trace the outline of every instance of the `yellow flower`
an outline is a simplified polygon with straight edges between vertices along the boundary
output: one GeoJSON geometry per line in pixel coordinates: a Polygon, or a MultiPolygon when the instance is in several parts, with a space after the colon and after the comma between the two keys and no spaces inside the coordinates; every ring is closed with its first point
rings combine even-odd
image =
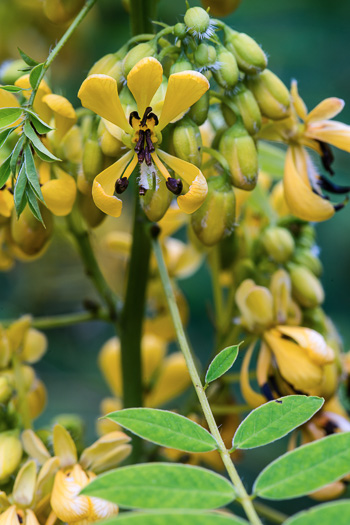
{"type": "Polygon", "coordinates": [[[140,190],[144,193],[149,187],[147,175],[155,171],[154,165],[164,177],[168,190],[178,196],[177,203],[185,213],[191,213],[200,207],[207,194],[207,185],[205,177],[196,166],[168,154],[158,147],[161,141],[161,132],[168,123],[179,117],[208,90],[209,84],[206,78],[198,72],[187,71],[170,75],[162,109],[159,116],[154,112],[159,108],[154,103],[158,90],[164,87],[162,66],[155,58],[147,57],[138,62],[127,75],[127,84],[136,102],[137,110],[126,115],[119,97],[116,80],[106,75],[97,74],[89,76],[83,83],[78,94],[83,106],[90,109],[103,118],[109,131],[114,130],[113,134],[122,140],[131,150],[95,178],[92,191],[95,204],[107,214],[118,218],[121,214],[122,202],[114,193],[121,194],[127,189],[129,177],[138,163],[140,164],[140,190]],[[176,179],[172,177],[163,163],[164,161],[181,179],[176,179]],[[186,194],[182,195],[183,181],[190,186],[186,194]]]}

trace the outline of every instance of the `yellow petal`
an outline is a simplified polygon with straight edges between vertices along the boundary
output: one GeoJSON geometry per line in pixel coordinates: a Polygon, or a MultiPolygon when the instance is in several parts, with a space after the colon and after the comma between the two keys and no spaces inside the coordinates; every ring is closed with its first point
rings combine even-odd
{"type": "Polygon", "coordinates": [[[274,312],[274,316],[278,323],[285,323],[288,316],[288,312],[291,299],[291,281],[288,273],[282,269],[278,269],[272,276],[270,283],[270,288],[273,298],[274,312]]]}
{"type": "Polygon", "coordinates": [[[11,346],[12,351],[17,351],[22,344],[25,337],[29,329],[31,322],[31,316],[25,315],[11,324],[7,331],[7,336],[11,346]]]}
{"type": "Polygon", "coordinates": [[[262,341],[257,361],[257,369],[256,367],[257,375],[257,381],[260,388],[265,386],[268,380],[269,371],[271,362],[271,353],[267,345],[262,341]]]}
{"type": "Polygon", "coordinates": [[[51,496],[51,506],[58,518],[64,522],[70,523],[80,520],[89,518],[90,510],[90,502],[88,497],[78,495],[82,488],[88,484],[89,480],[88,476],[83,470],[80,465],[74,465],[73,469],[67,472],[60,470],[56,474],[53,488],[51,496]]]}
{"type": "Polygon", "coordinates": [[[23,447],[26,453],[32,458],[37,460],[40,464],[44,464],[51,456],[44,444],[39,438],[32,430],[28,429],[22,433],[22,437],[23,447]]]}
{"type": "Polygon", "coordinates": [[[284,194],[286,202],[292,213],[297,217],[307,221],[323,221],[329,219],[334,215],[335,211],[330,202],[316,194],[313,191],[304,181],[302,177],[298,172],[293,157],[293,153],[291,148],[289,148],[286,157],[283,183],[284,185],[284,194]]]}
{"type": "Polygon", "coordinates": [[[324,338],[315,330],[308,328],[296,326],[278,326],[275,328],[283,334],[293,339],[300,346],[305,349],[310,358],[316,363],[320,365],[324,365],[333,362],[335,358],[334,352],[327,344],[324,338]]]}
{"type": "Polygon", "coordinates": [[[146,406],[153,407],[160,406],[177,397],[187,389],[191,382],[186,363],[184,357],[179,351],[168,356],[164,361],[161,371],[151,392],[146,396],[145,403],[146,406]]]}
{"type": "Polygon", "coordinates": [[[113,195],[115,187],[116,180],[122,176],[127,176],[127,173],[122,174],[130,161],[130,163],[127,169],[129,176],[137,163],[137,156],[131,151],[130,151],[116,162],[102,172],[94,178],[92,194],[95,205],[105,213],[114,217],[119,217],[122,209],[122,201],[113,195]]]}
{"type": "Polygon", "coordinates": [[[21,523],[17,514],[17,510],[15,505],[11,505],[7,510],[0,514],[0,525],[21,525],[21,523]]]}
{"type": "Polygon", "coordinates": [[[151,101],[162,82],[163,69],[159,61],[152,57],[146,57],[139,61],[131,70],[127,77],[127,84],[136,101],[139,115],[142,119],[145,110],[150,104],[151,101]]]}
{"type": "MultiPolygon", "coordinates": [[[[100,406],[100,410],[102,415],[106,415],[112,412],[114,412],[123,408],[122,404],[120,399],[114,398],[106,398],[102,400],[100,406]]],[[[121,430],[121,428],[118,424],[113,421],[106,419],[99,419],[97,422],[97,430],[99,435],[103,435],[117,430],[121,430]]]]}
{"type": "Polygon", "coordinates": [[[42,185],[42,193],[47,207],[55,216],[66,216],[71,212],[76,196],[76,184],[74,178],[55,165],[55,173],[57,177],[56,179],[52,179],[42,185]]]}
{"type": "Polygon", "coordinates": [[[248,294],[246,298],[246,305],[249,310],[251,316],[254,324],[261,326],[267,326],[271,324],[273,320],[273,298],[271,292],[267,288],[260,286],[255,286],[248,294]]]}
{"type": "Polygon", "coordinates": [[[41,414],[44,409],[46,405],[47,399],[47,394],[45,385],[40,379],[36,379],[32,385],[30,390],[27,394],[27,399],[31,418],[35,419],[41,414]]]}
{"type": "Polygon", "coordinates": [[[160,131],[170,122],[200,99],[203,94],[209,89],[209,82],[201,73],[194,71],[185,71],[170,75],[164,103],[157,128],[160,131]]]}
{"type": "Polygon", "coordinates": [[[53,430],[53,444],[54,454],[60,458],[61,466],[63,468],[71,466],[77,462],[77,453],[75,444],[70,434],[62,425],[56,424],[53,430]]]}
{"type": "MultiPolygon", "coordinates": [[[[91,470],[97,474],[96,466],[106,462],[106,457],[110,458],[112,453],[114,457],[117,457],[120,451],[123,450],[123,446],[130,442],[131,438],[124,433],[119,431],[115,431],[107,434],[100,438],[89,447],[84,450],[80,458],[79,463],[85,470],[91,470]]],[[[109,468],[114,468],[117,464],[117,462],[112,465],[112,463],[109,464],[109,468]]],[[[100,473],[103,470],[99,470],[100,473]]]]}
{"type": "Polygon", "coordinates": [[[291,96],[292,102],[297,114],[301,119],[305,121],[307,117],[307,108],[304,102],[300,96],[298,92],[297,81],[293,79],[291,87],[291,96]]]}
{"type": "Polygon", "coordinates": [[[96,74],[88,77],[83,83],[78,93],[78,97],[79,97],[83,106],[89,109],[121,128],[128,133],[132,133],[132,128],[127,120],[119,98],[116,80],[106,75],[96,74]]]}
{"type": "Polygon", "coordinates": [[[179,229],[187,222],[188,218],[187,214],[186,214],[180,209],[175,201],[174,201],[168,209],[164,216],[158,223],[158,225],[161,229],[160,235],[162,239],[163,238],[171,235],[179,229]]]}
{"type": "MultiPolygon", "coordinates": [[[[201,171],[195,165],[168,154],[161,150],[158,150],[159,157],[181,178],[190,186],[186,194],[180,195],[177,199],[178,207],[184,212],[189,214],[195,212],[202,204],[207,196],[208,190],[207,182],[201,171]]],[[[156,154],[151,155],[160,170],[159,161],[156,154]]]]}
{"type": "Polygon", "coordinates": [[[323,120],[325,121],[320,121],[309,124],[305,132],[305,136],[328,143],[336,147],[345,151],[350,152],[350,126],[339,122],[335,121],[323,120]]]}
{"type": "Polygon", "coordinates": [[[163,360],[165,356],[166,350],[166,342],[162,338],[157,336],[153,334],[145,334],[142,338],[141,348],[142,360],[142,375],[143,383],[148,387],[154,377],[154,375],[160,367],[163,360]]]}
{"type": "Polygon", "coordinates": [[[265,403],[266,401],[265,397],[258,393],[253,390],[250,384],[249,379],[249,366],[256,342],[255,340],[249,347],[246,352],[242,363],[240,375],[240,386],[242,395],[247,403],[254,408],[255,408],[265,403]]]}
{"type": "Polygon", "coordinates": [[[36,466],[34,460],[31,460],[24,464],[18,473],[15,482],[12,495],[14,502],[19,505],[24,506],[29,506],[33,502],[35,490],[36,478],[36,466]]]}
{"type": "Polygon", "coordinates": [[[36,500],[42,501],[46,499],[51,492],[55,476],[60,467],[60,461],[58,457],[50,457],[43,465],[39,472],[36,487],[36,500]]]}
{"type": "Polygon", "coordinates": [[[66,159],[74,163],[80,163],[82,159],[83,145],[81,131],[78,126],[74,125],[64,136],[61,142],[58,150],[59,156],[62,160],[66,159]]]}
{"type": "Polygon", "coordinates": [[[331,119],[340,113],[344,107],[345,103],[344,100],[334,97],[328,98],[319,103],[307,116],[306,121],[308,123],[316,122],[317,121],[331,119]]]}
{"type": "Polygon", "coordinates": [[[22,360],[30,363],[34,363],[40,360],[45,353],[47,349],[47,339],[45,335],[41,332],[33,328],[30,328],[27,333],[24,340],[23,347],[21,354],[22,360]]]}
{"type": "Polygon", "coordinates": [[[120,341],[117,337],[113,337],[104,344],[98,356],[98,364],[111,391],[118,397],[122,396],[122,379],[121,372],[120,341]]]}
{"type": "Polygon", "coordinates": [[[12,194],[8,191],[7,187],[6,187],[1,190],[0,191],[0,215],[4,217],[10,217],[14,206],[14,199],[12,194]]]}
{"type": "Polygon", "coordinates": [[[99,474],[108,470],[110,470],[116,467],[130,455],[132,448],[131,444],[124,444],[116,446],[112,449],[96,458],[91,468],[95,472],[93,473],[99,474]]]}
{"type": "MultiPolygon", "coordinates": [[[[35,97],[34,104],[34,109],[41,119],[42,119],[49,124],[52,114],[51,110],[46,103],[42,100],[44,96],[51,93],[51,90],[45,80],[42,80],[40,83],[39,88],[35,97]]],[[[29,74],[27,74],[16,80],[15,85],[27,89],[23,93],[24,97],[28,99],[30,98],[32,91],[29,79],[29,74]]]]}
{"type": "Polygon", "coordinates": [[[69,130],[73,126],[77,120],[76,114],[74,109],[72,105],[65,97],[58,95],[52,94],[48,94],[43,97],[43,102],[47,104],[54,114],[56,132],[55,130],[55,140],[60,141],[69,130]]]}
{"type": "Polygon", "coordinates": [[[191,245],[174,238],[169,238],[165,240],[164,248],[164,254],[167,267],[170,275],[181,279],[188,277],[197,271],[203,260],[204,255],[197,250],[191,245]]]}
{"type": "Polygon", "coordinates": [[[28,525],[40,525],[38,519],[34,513],[31,509],[27,509],[26,511],[26,515],[25,524],[28,525]]]}
{"type": "Polygon", "coordinates": [[[18,107],[20,106],[18,101],[15,95],[2,89],[0,91],[0,108],[14,107],[18,107]]]}

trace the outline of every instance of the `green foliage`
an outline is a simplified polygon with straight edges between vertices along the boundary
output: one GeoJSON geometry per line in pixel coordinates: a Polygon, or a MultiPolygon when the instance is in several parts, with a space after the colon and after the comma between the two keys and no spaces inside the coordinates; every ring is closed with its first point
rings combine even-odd
{"type": "Polygon", "coordinates": [[[44,145],[36,134],[30,122],[26,121],[23,127],[24,135],[30,140],[34,147],[39,157],[43,160],[49,162],[58,161],[60,160],[49,151],[44,145]]]}
{"type": "Polygon", "coordinates": [[[185,417],[169,411],[149,408],[134,408],[121,410],[108,415],[108,419],[114,421],[135,434],[143,438],[160,445],[177,449],[182,451],[195,453],[211,451],[217,449],[217,444],[213,436],[205,429],[196,423],[185,417]]]}
{"type": "Polygon", "coordinates": [[[183,511],[174,511],[170,512],[135,512],[121,513],[118,517],[110,519],[105,522],[106,525],[116,525],[120,524],[135,525],[247,525],[248,522],[240,518],[217,513],[210,513],[183,511]]]}
{"type": "Polygon", "coordinates": [[[238,355],[239,345],[235,345],[226,348],[219,353],[212,361],[209,366],[206,374],[205,381],[206,385],[222,376],[224,374],[232,367],[238,355]]]}
{"type": "Polygon", "coordinates": [[[11,155],[6,159],[4,160],[0,167],[0,189],[6,183],[11,173],[10,162],[11,164],[11,155]]]}
{"type": "Polygon", "coordinates": [[[6,129],[0,133],[0,148],[4,145],[6,141],[15,128],[16,127],[12,127],[6,129]]]}
{"type": "Polygon", "coordinates": [[[348,525],[350,522],[350,500],[343,500],[345,501],[333,502],[324,504],[299,513],[287,520],[284,525],[320,525],[318,524],[327,525],[348,525]]]}
{"type": "Polygon", "coordinates": [[[25,89],[17,86],[11,85],[6,85],[4,86],[0,86],[0,89],[4,90],[9,92],[16,93],[20,92],[24,90],[25,89]]]}
{"type": "Polygon", "coordinates": [[[299,426],[307,421],[322,407],[324,400],[318,397],[311,397],[299,395],[291,395],[267,403],[252,411],[242,422],[238,428],[233,439],[233,449],[247,449],[262,446],[277,440],[281,438],[299,426]]]}
{"type": "Polygon", "coordinates": [[[23,51],[19,48],[18,49],[19,53],[21,57],[26,64],[31,67],[34,67],[38,65],[39,63],[30,57],[23,51]]]}
{"type": "Polygon", "coordinates": [[[16,210],[18,215],[20,214],[18,210],[23,211],[26,201],[25,192],[27,181],[24,163],[21,168],[17,177],[16,182],[14,189],[14,201],[16,210]]]}
{"type": "Polygon", "coordinates": [[[4,108],[0,108],[0,128],[6,127],[9,126],[18,120],[23,112],[23,109],[19,107],[8,107],[4,108]]]}
{"type": "Polygon", "coordinates": [[[254,486],[254,494],[266,499],[278,500],[283,499],[290,499],[305,495],[339,479],[350,472],[350,432],[332,435],[306,445],[285,454],[275,460],[262,471],[256,480],[254,486]]]}
{"type": "Polygon", "coordinates": [[[44,201],[40,186],[36,169],[33,156],[29,145],[28,144],[25,146],[24,153],[25,165],[26,175],[29,183],[32,189],[40,200],[44,201]]]}
{"type": "Polygon", "coordinates": [[[82,490],[81,494],[105,499],[125,508],[156,509],[214,509],[230,503],[235,497],[234,489],[230,482],[223,477],[204,468],[180,464],[151,463],[119,468],[102,475],[95,479],[82,490]]]}
{"type": "Polygon", "coordinates": [[[30,114],[29,115],[29,119],[33,125],[36,131],[40,134],[45,134],[49,132],[54,129],[43,121],[37,114],[32,111],[28,109],[25,109],[26,113],[30,114]]]}
{"type": "Polygon", "coordinates": [[[30,73],[30,78],[29,76],[30,83],[33,89],[35,89],[39,80],[39,78],[42,72],[44,65],[42,62],[41,64],[39,64],[34,67],[33,68],[30,73]]]}

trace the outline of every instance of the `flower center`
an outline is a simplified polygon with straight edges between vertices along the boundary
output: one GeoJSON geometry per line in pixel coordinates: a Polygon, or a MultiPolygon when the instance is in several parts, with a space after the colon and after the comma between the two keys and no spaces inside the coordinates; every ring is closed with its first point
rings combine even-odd
{"type": "Polygon", "coordinates": [[[158,118],[152,111],[152,107],[147,107],[141,120],[137,111],[133,111],[130,115],[129,120],[130,124],[136,132],[132,142],[136,142],[134,150],[137,154],[139,163],[145,162],[149,167],[152,164],[151,153],[155,151],[153,141],[155,141],[154,128],[159,123],[158,118]]]}

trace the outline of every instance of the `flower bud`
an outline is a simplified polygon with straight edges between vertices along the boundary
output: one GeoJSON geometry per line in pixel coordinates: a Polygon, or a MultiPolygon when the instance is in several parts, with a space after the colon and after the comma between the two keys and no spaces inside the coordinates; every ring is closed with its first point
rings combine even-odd
{"type": "Polygon", "coordinates": [[[192,119],[194,123],[200,126],[206,121],[208,115],[210,98],[209,89],[191,108],[188,114],[188,116],[192,119]]]}
{"type": "Polygon", "coordinates": [[[314,246],[316,239],[316,233],[314,228],[311,224],[307,224],[302,227],[302,228],[297,239],[297,246],[303,248],[310,249],[314,246]]]}
{"type": "Polygon", "coordinates": [[[208,194],[206,199],[202,205],[191,217],[191,223],[194,231],[201,242],[207,246],[211,246],[216,244],[223,238],[229,235],[233,231],[235,223],[235,198],[234,191],[227,179],[226,175],[211,177],[208,181],[208,194]]]}
{"type": "Polygon", "coordinates": [[[174,36],[177,38],[181,39],[181,40],[185,38],[186,36],[187,29],[185,24],[183,23],[177,23],[174,27],[174,36]]]}
{"type": "Polygon", "coordinates": [[[318,278],[322,273],[322,264],[320,260],[309,250],[305,249],[298,249],[295,253],[293,258],[293,262],[297,263],[298,265],[303,266],[307,268],[318,278]]]}
{"type": "Polygon", "coordinates": [[[282,81],[273,73],[267,69],[260,74],[249,78],[247,82],[248,87],[253,93],[263,115],[269,118],[276,120],[285,118],[289,115],[290,101],[289,91],[282,81]]]}
{"type": "Polygon", "coordinates": [[[95,204],[92,197],[91,190],[89,194],[78,193],[78,203],[79,209],[82,215],[86,221],[90,228],[94,228],[100,225],[106,217],[106,216],[95,204]]]}
{"type": "MultiPolygon", "coordinates": [[[[158,169],[154,167],[156,171],[155,173],[148,172],[144,177],[147,177],[147,185],[148,189],[144,195],[140,196],[140,203],[147,217],[150,221],[157,222],[164,216],[169,207],[172,200],[172,193],[168,189],[166,185],[165,180],[161,173],[159,173],[158,169]]],[[[142,179],[142,183],[145,184],[142,179]]]]}
{"type": "Polygon", "coordinates": [[[235,124],[223,133],[219,145],[219,149],[221,153],[225,158],[229,165],[233,185],[244,190],[252,190],[256,185],[258,174],[258,159],[256,147],[254,141],[245,128],[242,122],[237,120],[235,124]]]}
{"type": "Polygon", "coordinates": [[[13,391],[13,390],[8,379],[4,376],[0,376],[0,404],[6,404],[10,399],[12,395],[13,391]]]}
{"type": "Polygon", "coordinates": [[[17,431],[1,432],[0,435],[0,483],[2,483],[8,479],[18,468],[22,457],[22,446],[20,440],[17,435],[17,431]]]}
{"type": "Polygon", "coordinates": [[[56,24],[62,24],[69,21],[71,19],[79,12],[83,5],[85,0],[71,0],[67,1],[63,0],[45,0],[43,5],[45,15],[49,18],[50,21],[56,24]]]}
{"type": "Polygon", "coordinates": [[[24,255],[29,256],[36,256],[45,248],[51,236],[53,228],[53,220],[51,212],[46,208],[40,204],[40,209],[45,226],[34,217],[28,205],[24,210],[18,220],[15,214],[12,215],[10,229],[12,240],[24,255]]]}
{"type": "Polygon", "coordinates": [[[203,67],[212,65],[215,63],[217,56],[215,46],[204,43],[200,43],[196,48],[194,53],[194,57],[198,66],[203,67]]]}
{"type": "Polygon", "coordinates": [[[23,68],[27,67],[27,64],[21,59],[16,60],[8,60],[2,63],[0,69],[0,81],[3,85],[14,84],[23,74],[23,68]]]}
{"type": "Polygon", "coordinates": [[[192,63],[189,61],[184,53],[181,53],[170,69],[170,74],[191,70],[193,69],[192,63]]]}
{"type": "Polygon", "coordinates": [[[232,98],[232,102],[236,105],[242,118],[245,127],[249,134],[254,135],[260,130],[262,122],[261,112],[254,96],[252,92],[243,85],[245,84],[240,84],[238,89],[232,98]]]}
{"type": "Polygon", "coordinates": [[[290,275],[292,283],[292,294],[296,301],[302,306],[306,308],[313,308],[320,305],[324,300],[324,291],[320,282],[309,269],[298,265],[293,265],[290,271],[290,275]]]}
{"type": "Polygon", "coordinates": [[[173,144],[176,156],[199,167],[200,167],[202,154],[201,153],[202,141],[199,128],[190,118],[186,117],[176,125],[173,134],[173,144]]]}
{"type": "Polygon", "coordinates": [[[94,178],[103,170],[103,155],[100,147],[97,140],[89,139],[85,142],[83,153],[83,158],[82,163],[84,175],[88,182],[92,183],[94,178]]]}
{"type": "Polygon", "coordinates": [[[244,33],[240,33],[233,30],[229,27],[225,25],[224,30],[224,43],[228,50],[235,56],[239,69],[248,74],[255,74],[259,73],[265,69],[267,65],[267,57],[259,45],[248,35],[244,33]]]}
{"type": "Polygon", "coordinates": [[[122,68],[124,78],[127,78],[127,76],[133,67],[142,59],[146,57],[151,57],[155,55],[156,51],[156,46],[154,42],[150,41],[150,42],[138,44],[130,50],[123,59],[122,68]]]}
{"type": "Polygon", "coordinates": [[[118,84],[118,88],[121,88],[123,79],[122,70],[122,62],[116,54],[111,53],[106,55],[101,58],[93,65],[88,74],[88,76],[94,74],[104,74],[112,77],[116,80],[118,84]]]}
{"type": "Polygon", "coordinates": [[[212,16],[223,17],[228,15],[236,10],[240,4],[241,0],[200,0],[204,8],[210,8],[210,12],[212,16]]]}
{"type": "Polygon", "coordinates": [[[208,13],[203,8],[199,7],[194,7],[188,9],[184,17],[184,22],[186,26],[189,33],[193,36],[197,36],[201,37],[208,31],[210,24],[210,17],[208,13]]]}
{"type": "Polygon", "coordinates": [[[271,258],[275,261],[279,263],[283,263],[289,260],[294,250],[295,246],[294,240],[291,234],[287,229],[279,227],[270,227],[265,230],[263,234],[262,243],[266,251],[271,258]]]}
{"type": "Polygon", "coordinates": [[[233,54],[229,51],[223,46],[219,46],[217,53],[217,61],[219,66],[217,70],[213,71],[214,80],[215,79],[219,86],[227,90],[233,89],[237,83],[239,78],[239,72],[236,60],[233,54]]]}

